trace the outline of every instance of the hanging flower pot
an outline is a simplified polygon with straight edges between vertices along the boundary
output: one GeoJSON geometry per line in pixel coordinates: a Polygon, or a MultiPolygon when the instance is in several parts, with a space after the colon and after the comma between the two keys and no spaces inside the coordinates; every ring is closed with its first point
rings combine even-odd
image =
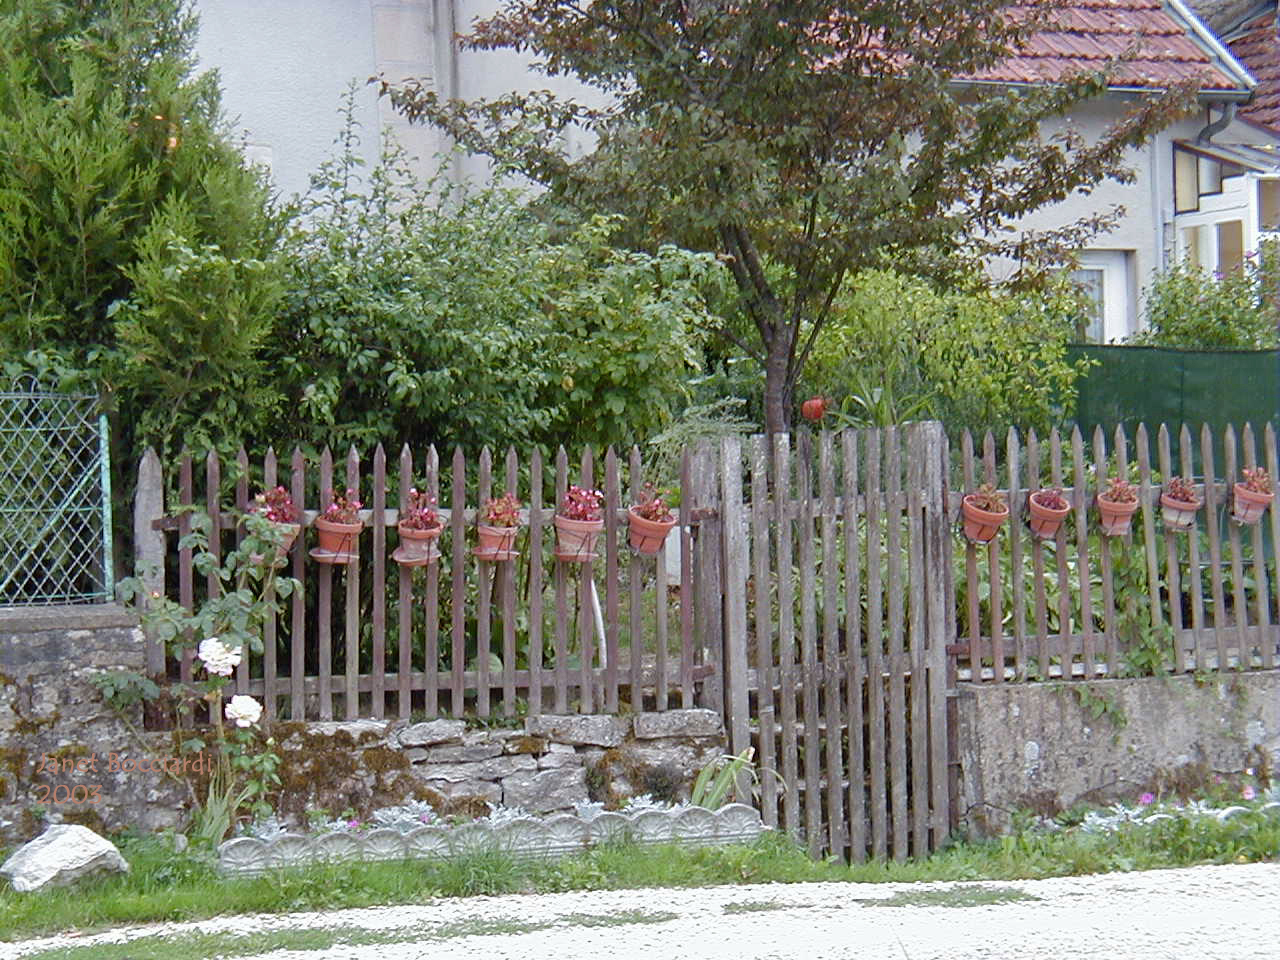
{"type": "Polygon", "coordinates": [[[675,526],[676,520],[669,507],[652,483],[646,483],[642,488],[637,503],[629,508],[629,543],[638,553],[648,556],[656,555],[667,538],[669,531],[675,526]]]}
{"type": "Polygon", "coordinates": [[[501,497],[489,499],[480,512],[486,523],[477,523],[478,546],[472,551],[477,558],[492,562],[510,560],[517,555],[513,548],[520,525],[520,501],[509,491],[501,497]]]}
{"type": "Polygon", "coordinates": [[[556,558],[570,562],[584,562],[596,558],[594,550],[596,541],[604,526],[602,515],[603,494],[599,491],[586,489],[573,484],[566,492],[559,511],[554,518],[557,536],[556,558]]]}
{"type": "Polygon", "coordinates": [[[435,498],[414,488],[409,493],[407,506],[401,513],[397,528],[400,539],[400,546],[392,555],[393,559],[403,566],[420,566],[436,561],[440,555],[436,542],[442,533],[443,527],[435,506],[435,498]]]}
{"type": "Polygon", "coordinates": [[[1070,512],[1071,506],[1062,495],[1061,489],[1055,487],[1042,489],[1032,493],[1029,498],[1029,522],[1032,534],[1040,539],[1050,539],[1056,536],[1062,524],[1070,512]]]}
{"type": "Polygon", "coordinates": [[[1182,477],[1172,477],[1161,495],[1161,505],[1162,519],[1166,529],[1176,531],[1187,531],[1194,528],[1197,514],[1204,502],[1195,496],[1193,484],[1187,479],[1182,477]]]}
{"type": "MultiPolygon", "coordinates": [[[[275,552],[275,565],[284,563],[301,529],[299,521],[300,513],[287,490],[280,485],[272,489],[258,494],[249,508],[249,512],[260,515],[269,521],[279,543],[275,552]]],[[[252,554],[250,558],[255,564],[263,561],[263,554],[252,554]]]]}
{"type": "Polygon", "coordinates": [[[965,537],[976,543],[988,543],[996,537],[1000,528],[1008,517],[1009,511],[1003,494],[991,484],[983,484],[976,492],[965,496],[962,502],[962,509],[965,537]]]}
{"type": "Polygon", "coordinates": [[[1258,522],[1274,498],[1274,490],[1269,476],[1265,470],[1259,467],[1243,469],[1244,481],[1234,484],[1233,517],[1239,524],[1250,525],[1258,522]]]}
{"type": "Polygon", "coordinates": [[[358,539],[363,527],[359,512],[362,506],[354,489],[348,489],[344,495],[330,497],[330,504],[314,522],[319,541],[317,548],[311,551],[311,556],[319,562],[333,564],[348,564],[358,559],[358,539]]]}
{"type": "Polygon", "coordinates": [[[1128,534],[1131,529],[1131,521],[1138,508],[1137,493],[1133,485],[1117,477],[1110,478],[1107,490],[1098,494],[1097,499],[1103,534],[1107,536],[1118,536],[1128,534]]]}

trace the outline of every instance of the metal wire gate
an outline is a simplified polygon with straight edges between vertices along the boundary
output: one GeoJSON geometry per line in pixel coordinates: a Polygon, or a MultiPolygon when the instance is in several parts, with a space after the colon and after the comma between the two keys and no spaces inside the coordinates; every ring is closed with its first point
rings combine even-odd
{"type": "Polygon", "coordinates": [[[0,605],[29,605],[107,601],[114,593],[111,529],[110,467],[106,416],[98,414],[98,397],[45,392],[33,380],[11,384],[8,392],[0,392],[0,605]]]}

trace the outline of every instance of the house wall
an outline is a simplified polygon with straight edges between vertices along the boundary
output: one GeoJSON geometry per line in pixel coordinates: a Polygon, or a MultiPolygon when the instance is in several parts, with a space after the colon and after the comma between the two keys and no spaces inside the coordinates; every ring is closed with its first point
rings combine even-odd
{"type": "MultiPolygon", "coordinates": [[[[558,93],[584,94],[583,86],[562,78],[550,78],[532,69],[527,54],[460,51],[453,36],[467,31],[472,21],[497,11],[500,0],[273,0],[268,5],[251,0],[196,0],[201,25],[195,51],[202,69],[217,69],[224,92],[223,105],[250,158],[268,165],[277,189],[286,197],[306,191],[310,176],[335,150],[334,140],[341,129],[340,102],[350,83],[358,85],[354,114],[363,140],[358,152],[368,164],[375,160],[381,131],[389,127],[414,160],[415,171],[424,179],[437,172],[437,155],[448,149],[447,140],[433,128],[411,126],[365,83],[377,74],[394,82],[418,77],[445,98],[495,97],[512,90],[549,89],[558,93]]],[[[457,179],[486,179],[490,170],[485,160],[459,155],[451,174],[457,179]]],[[[583,141],[570,137],[570,145],[581,149],[583,141]]]]}

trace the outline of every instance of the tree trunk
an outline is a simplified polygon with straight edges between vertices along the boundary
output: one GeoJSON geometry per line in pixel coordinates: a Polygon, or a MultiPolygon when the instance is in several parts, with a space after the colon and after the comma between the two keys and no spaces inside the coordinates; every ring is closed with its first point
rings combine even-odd
{"type": "Polygon", "coordinates": [[[772,343],[767,344],[768,352],[765,365],[764,403],[765,431],[770,435],[789,432],[791,417],[791,390],[788,378],[789,345],[784,336],[776,336],[772,343]]]}

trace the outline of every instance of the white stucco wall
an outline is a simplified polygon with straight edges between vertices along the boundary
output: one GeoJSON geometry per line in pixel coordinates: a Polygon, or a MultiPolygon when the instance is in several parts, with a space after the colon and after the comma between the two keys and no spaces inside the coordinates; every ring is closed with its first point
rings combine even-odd
{"type": "Polygon", "coordinates": [[[306,191],[309,176],[334,149],[333,142],[342,125],[338,112],[342,94],[353,79],[362,84],[357,96],[357,116],[367,135],[362,149],[367,160],[376,156],[379,121],[375,93],[362,85],[376,71],[373,18],[368,0],[199,0],[200,28],[196,50],[202,69],[217,69],[224,93],[223,104],[235,132],[245,140],[249,157],[268,161],[276,185],[284,196],[306,191]]]}

